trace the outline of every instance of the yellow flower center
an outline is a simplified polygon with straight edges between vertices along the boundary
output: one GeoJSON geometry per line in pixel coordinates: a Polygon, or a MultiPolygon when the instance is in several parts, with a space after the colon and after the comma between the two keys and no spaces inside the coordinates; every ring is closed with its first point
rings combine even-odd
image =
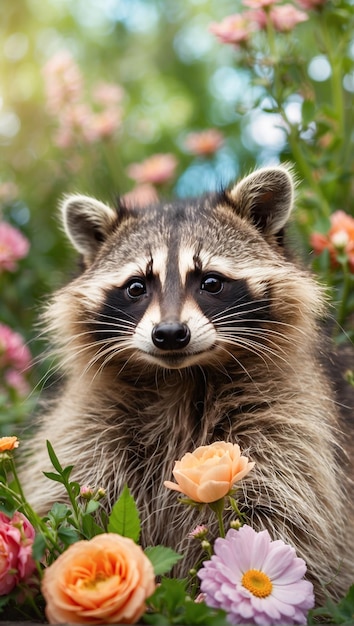
{"type": "Polygon", "coordinates": [[[254,569],[250,569],[244,573],[241,582],[243,586],[247,589],[254,595],[260,598],[265,598],[271,594],[273,585],[269,577],[264,573],[258,570],[254,569]]]}

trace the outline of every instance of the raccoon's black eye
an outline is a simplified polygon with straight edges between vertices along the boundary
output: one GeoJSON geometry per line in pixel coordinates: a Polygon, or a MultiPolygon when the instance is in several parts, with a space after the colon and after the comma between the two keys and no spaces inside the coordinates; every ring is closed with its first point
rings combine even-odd
{"type": "Polygon", "coordinates": [[[216,275],[209,275],[204,278],[201,283],[201,290],[206,291],[209,293],[213,294],[217,294],[221,292],[224,286],[224,283],[220,277],[216,275]]]}
{"type": "Polygon", "coordinates": [[[145,282],[141,279],[134,278],[126,286],[126,292],[129,297],[133,299],[137,299],[138,298],[146,293],[146,287],[145,282]]]}

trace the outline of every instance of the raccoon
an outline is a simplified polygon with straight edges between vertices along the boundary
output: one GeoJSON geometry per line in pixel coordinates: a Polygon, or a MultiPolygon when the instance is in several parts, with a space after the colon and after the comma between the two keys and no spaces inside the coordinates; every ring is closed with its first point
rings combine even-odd
{"type": "Polygon", "coordinates": [[[294,183],[290,169],[281,166],[257,170],[227,189],[193,199],[159,203],[141,209],[120,203],[116,210],[91,197],[76,195],[66,197],[62,205],[63,222],[68,238],[83,258],[83,272],[54,295],[43,316],[59,356],[64,381],[60,390],[41,414],[39,429],[29,445],[33,452],[22,470],[31,504],[42,514],[64,497],[60,485],[47,480],[41,472],[50,469],[44,440],[50,440],[62,464],[74,464],[73,477],[82,484],[104,487],[107,512],[127,484],[135,497],[142,518],[142,545],[163,544],[184,552],[183,573],[195,563],[197,546],[187,535],[197,524],[206,523],[216,535],[215,520],[206,507],[201,510],[180,505],[175,494],[162,485],[171,478],[175,460],[199,446],[218,441],[235,442],[257,466],[241,483],[237,493],[239,507],[255,530],[267,528],[273,538],[289,542],[306,562],[319,602],[326,584],[333,597],[341,596],[354,578],[352,499],[349,462],[343,450],[351,436],[341,417],[339,402],[326,371],[326,349],[319,323],[326,309],[322,290],[307,271],[294,262],[285,242],[284,229],[293,207],[294,183]]]}

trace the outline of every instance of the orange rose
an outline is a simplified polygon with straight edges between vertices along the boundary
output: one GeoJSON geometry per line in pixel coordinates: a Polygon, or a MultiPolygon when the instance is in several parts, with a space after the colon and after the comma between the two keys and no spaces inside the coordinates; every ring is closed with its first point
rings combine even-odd
{"type": "Polygon", "coordinates": [[[0,437],[0,452],[9,451],[10,451],[18,447],[19,443],[19,442],[16,436],[6,436],[4,437],[0,437]]]}
{"type": "Polygon", "coordinates": [[[205,503],[215,502],[225,496],[232,488],[235,483],[240,480],[254,467],[255,463],[249,461],[247,457],[241,455],[239,445],[223,442],[216,442],[210,445],[198,447],[194,452],[185,454],[180,461],[176,461],[173,474],[178,484],[168,481],[163,482],[165,486],[184,494],[196,502],[205,503]]]}
{"type": "Polygon", "coordinates": [[[113,533],[97,535],[89,541],[85,540],[73,544],[51,565],[45,570],[42,585],[42,592],[46,602],[46,617],[51,624],[67,623],[97,624],[120,623],[135,623],[145,611],[145,600],[155,591],[155,578],[152,565],[141,548],[130,539],[113,533]]]}

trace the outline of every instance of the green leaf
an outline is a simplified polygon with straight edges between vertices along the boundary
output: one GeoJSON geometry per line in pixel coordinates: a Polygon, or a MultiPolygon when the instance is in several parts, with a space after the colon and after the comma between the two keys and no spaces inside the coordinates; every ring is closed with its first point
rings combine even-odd
{"type": "Polygon", "coordinates": [[[40,561],[42,558],[45,552],[46,546],[46,542],[44,537],[41,533],[37,533],[34,540],[32,547],[32,555],[34,560],[40,561]]]}
{"type": "Polygon", "coordinates": [[[51,462],[54,468],[62,475],[63,469],[58,459],[50,442],[47,439],[46,443],[49,456],[51,462]]]}
{"type": "Polygon", "coordinates": [[[68,546],[80,540],[80,536],[78,532],[74,529],[73,528],[61,527],[58,531],[58,536],[60,539],[64,544],[64,545],[68,546]]]}
{"type": "Polygon", "coordinates": [[[90,539],[99,534],[104,533],[104,529],[99,526],[94,519],[90,514],[87,513],[82,516],[82,533],[86,539],[90,539]]]}
{"type": "Polygon", "coordinates": [[[53,472],[43,472],[43,473],[48,479],[64,484],[64,482],[62,476],[53,472]]]}
{"type": "Polygon", "coordinates": [[[161,583],[156,589],[154,593],[148,600],[149,611],[144,614],[143,621],[154,626],[163,626],[171,624],[180,624],[186,626],[198,625],[207,626],[228,626],[225,611],[220,610],[216,610],[207,606],[204,602],[200,603],[195,603],[191,598],[187,592],[187,581],[185,580],[162,578],[161,583]]]}
{"type": "Polygon", "coordinates": [[[62,522],[72,513],[70,508],[65,504],[56,502],[57,503],[54,503],[51,509],[48,514],[48,518],[49,517],[57,524],[61,523],[62,522]]]}
{"type": "Polygon", "coordinates": [[[71,482],[70,484],[69,482],[69,487],[74,498],[77,498],[80,492],[80,487],[79,483],[75,482],[71,482]]]}
{"type": "Polygon", "coordinates": [[[133,498],[127,485],[125,485],[121,495],[117,502],[113,506],[112,511],[109,517],[108,526],[108,532],[113,532],[132,539],[136,542],[138,542],[140,535],[140,522],[139,513],[134,498],[133,498]]]}
{"type": "Polygon", "coordinates": [[[329,597],[323,607],[311,610],[308,617],[308,624],[311,626],[319,622],[317,618],[321,621],[329,619],[330,623],[337,624],[344,626],[352,626],[354,622],[354,585],[352,585],[344,598],[336,604],[329,597]]]}
{"type": "Polygon", "coordinates": [[[183,558],[183,555],[179,554],[170,548],[158,545],[153,547],[147,547],[144,552],[151,562],[154,569],[155,575],[162,575],[170,572],[172,568],[177,562],[183,558]]]}
{"type": "Polygon", "coordinates": [[[99,508],[100,504],[98,501],[94,500],[90,500],[87,504],[86,511],[86,513],[92,513],[96,511],[99,508]]]}
{"type": "Polygon", "coordinates": [[[71,466],[68,466],[62,470],[62,474],[66,481],[69,481],[69,478],[71,473],[74,466],[73,465],[69,465],[71,466]]]}

